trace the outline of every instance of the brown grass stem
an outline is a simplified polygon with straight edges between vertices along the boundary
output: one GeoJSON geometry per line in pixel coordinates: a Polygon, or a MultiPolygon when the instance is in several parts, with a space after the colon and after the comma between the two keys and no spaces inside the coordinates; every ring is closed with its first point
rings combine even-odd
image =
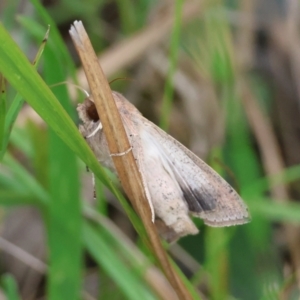
{"type": "MultiPolygon", "coordinates": [[[[99,115],[108,144],[109,149],[111,153],[122,153],[127,151],[130,147],[129,142],[109,85],[105,76],[101,68],[88,36],[81,22],[75,22],[70,31],[74,43],[82,62],[96,107],[99,115]]],[[[153,252],[166,276],[176,292],[179,299],[192,299],[191,295],[169,262],[168,256],[162,245],[154,224],[151,220],[151,212],[144,191],[140,174],[131,150],[125,155],[112,157],[121,183],[124,190],[141,219],[147,232],[153,252]]]]}

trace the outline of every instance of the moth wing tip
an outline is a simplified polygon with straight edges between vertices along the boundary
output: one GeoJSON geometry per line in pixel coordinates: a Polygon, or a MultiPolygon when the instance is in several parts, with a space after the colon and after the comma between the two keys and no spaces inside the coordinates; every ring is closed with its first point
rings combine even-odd
{"type": "Polygon", "coordinates": [[[226,227],[240,225],[246,224],[250,222],[251,222],[251,217],[249,214],[242,217],[229,219],[214,219],[216,220],[209,219],[205,219],[204,222],[207,225],[213,227],[226,227]]]}

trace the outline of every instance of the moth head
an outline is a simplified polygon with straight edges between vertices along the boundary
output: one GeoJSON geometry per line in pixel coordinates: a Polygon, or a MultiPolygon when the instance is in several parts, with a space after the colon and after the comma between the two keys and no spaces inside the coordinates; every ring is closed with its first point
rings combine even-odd
{"type": "Polygon", "coordinates": [[[90,123],[95,123],[99,121],[99,116],[97,112],[96,107],[92,99],[88,97],[88,98],[85,99],[83,103],[79,104],[78,103],[77,109],[80,120],[85,124],[90,123]]]}
{"type": "Polygon", "coordinates": [[[85,103],[86,101],[86,113],[89,118],[94,122],[95,122],[99,121],[99,117],[95,104],[92,100],[89,99],[91,98],[86,98],[85,103]]]}
{"type": "Polygon", "coordinates": [[[94,136],[98,131],[102,129],[102,125],[100,121],[99,116],[97,112],[96,107],[92,99],[92,98],[89,97],[85,99],[83,103],[79,104],[78,105],[77,109],[79,117],[83,124],[79,126],[79,129],[82,135],[86,138],[90,138],[94,136]]]}

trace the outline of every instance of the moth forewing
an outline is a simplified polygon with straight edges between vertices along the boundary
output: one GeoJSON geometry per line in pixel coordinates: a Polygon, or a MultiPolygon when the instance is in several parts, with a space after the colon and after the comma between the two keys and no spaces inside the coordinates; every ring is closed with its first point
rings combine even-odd
{"type": "MultiPolygon", "coordinates": [[[[204,219],[205,223],[211,226],[228,226],[246,223],[250,218],[246,206],[238,195],[228,183],[198,157],[177,141],[154,124],[143,117],[138,110],[119,93],[113,92],[114,99],[121,115],[128,138],[141,175],[146,195],[153,214],[153,218],[162,237],[169,241],[173,241],[186,234],[196,234],[198,230],[190,218],[190,214],[204,219]]],[[[100,122],[91,109],[91,100],[87,100],[78,106],[79,116],[83,123],[80,127],[80,130],[98,159],[104,166],[116,173],[114,166],[100,122]]]]}
{"type": "MultiPolygon", "coordinates": [[[[120,94],[113,92],[114,96],[124,124],[127,134],[132,146],[133,154],[136,159],[139,170],[141,172],[143,184],[150,207],[154,210],[157,227],[162,237],[171,242],[181,236],[198,233],[198,230],[190,218],[187,204],[182,197],[182,193],[176,180],[171,171],[165,163],[163,156],[160,152],[162,150],[155,144],[155,137],[147,135],[144,119],[138,110],[120,94]]],[[[150,122],[149,122],[153,126],[157,126],[150,122]]]]}
{"type": "Polygon", "coordinates": [[[191,214],[204,219],[205,223],[211,226],[226,226],[242,224],[249,222],[249,214],[246,206],[240,197],[232,187],[219,175],[210,167],[193,153],[180,143],[158,127],[151,124],[148,120],[144,118],[144,124],[149,129],[145,130],[151,135],[156,137],[156,145],[164,150],[160,151],[165,153],[164,157],[173,171],[175,177],[181,188],[184,198],[188,205],[191,214]]]}

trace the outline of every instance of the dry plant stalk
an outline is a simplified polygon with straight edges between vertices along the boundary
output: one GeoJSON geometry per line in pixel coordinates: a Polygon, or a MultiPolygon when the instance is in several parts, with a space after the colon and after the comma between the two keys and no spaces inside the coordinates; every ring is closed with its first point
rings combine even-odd
{"type": "Polygon", "coordinates": [[[141,176],[139,172],[133,156],[132,151],[127,152],[131,148],[125,130],[113,97],[112,92],[100,66],[87,34],[81,22],[74,22],[74,26],[71,27],[70,33],[83,65],[97,110],[98,114],[100,118],[107,141],[110,152],[115,154],[122,153],[126,153],[126,155],[117,156],[113,156],[113,161],[123,188],[135,209],[138,213],[144,225],[148,235],[152,249],[163,271],[176,292],[179,299],[192,299],[191,295],[169,262],[167,254],[162,246],[157,232],[151,217],[151,213],[142,184],[141,176]]]}

